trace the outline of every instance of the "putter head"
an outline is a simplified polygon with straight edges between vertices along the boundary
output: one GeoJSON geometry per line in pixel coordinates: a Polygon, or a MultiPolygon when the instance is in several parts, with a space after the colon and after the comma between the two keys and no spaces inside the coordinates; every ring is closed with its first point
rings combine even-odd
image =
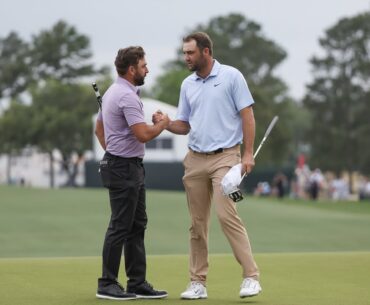
{"type": "Polygon", "coordinates": [[[243,200],[243,196],[241,190],[239,189],[237,189],[234,191],[229,194],[228,193],[228,197],[234,201],[234,202],[238,202],[242,200],[243,200]]]}

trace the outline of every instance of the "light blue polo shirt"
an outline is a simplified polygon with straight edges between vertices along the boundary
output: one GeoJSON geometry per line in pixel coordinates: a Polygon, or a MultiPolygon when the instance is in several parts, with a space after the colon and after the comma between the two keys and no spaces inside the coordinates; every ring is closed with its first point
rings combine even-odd
{"type": "Polygon", "coordinates": [[[187,77],[183,82],[181,88],[177,116],[178,120],[189,122],[190,126],[189,141],[188,145],[192,150],[200,152],[210,152],[222,148],[229,148],[241,143],[243,138],[242,125],[240,114],[240,110],[253,104],[254,101],[244,77],[237,69],[226,65],[222,65],[215,59],[214,64],[211,72],[207,78],[203,79],[194,73],[187,77]]]}

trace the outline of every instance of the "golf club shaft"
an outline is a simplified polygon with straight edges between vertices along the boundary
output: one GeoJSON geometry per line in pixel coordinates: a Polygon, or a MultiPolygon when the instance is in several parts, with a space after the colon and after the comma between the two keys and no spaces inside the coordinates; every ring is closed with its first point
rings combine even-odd
{"type": "Polygon", "coordinates": [[[97,100],[99,108],[102,109],[102,99],[98,88],[96,83],[94,83],[96,82],[92,83],[92,86],[94,90],[97,100]]]}
{"type": "MultiPolygon", "coordinates": [[[[273,128],[278,120],[278,116],[275,116],[269,125],[262,140],[254,154],[253,157],[255,159],[263,145],[270,133],[273,128]]],[[[246,175],[246,172],[245,172],[242,177],[241,180],[242,181],[246,175]]]]}

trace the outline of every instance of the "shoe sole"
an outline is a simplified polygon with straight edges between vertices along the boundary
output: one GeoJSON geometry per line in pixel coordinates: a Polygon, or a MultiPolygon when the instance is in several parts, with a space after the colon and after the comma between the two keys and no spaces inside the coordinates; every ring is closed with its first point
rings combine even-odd
{"type": "Polygon", "coordinates": [[[165,298],[169,295],[167,294],[163,295],[155,296],[137,295],[136,294],[136,298],[139,299],[158,299],[165,298]]]}
{"type": "Polygon", "coordinates": [[[256,294],[244,295],[240,295],[240,298],[254,297],[255,296],[259,295],[259,294],[261,291],[257,292],[256,294]]]}
{"type": "Polygon", "coordinates": [[[252,294],[254,295],[250,295],[240,296],[240,298],[245,298],[257,296],[259,294],[252,294]]]}
{"type": "Polygon", "coordinates": [[[200,295],[202,296],[187,297],[185,297],[181,296],[181,299],[186,300],[191,300],[202,299],[206,299],[209,297],[206,295],[200,295]]]}
{"type": "Polygon", "coordinates": [[[102,295],[97,293],[96,296],[96,297],[100,299],[117,300],[123,301],[128,300],[133,300],[137,298],[138,297],[132,297],[122,298],[111,296],[106,295],[102,295]]]}

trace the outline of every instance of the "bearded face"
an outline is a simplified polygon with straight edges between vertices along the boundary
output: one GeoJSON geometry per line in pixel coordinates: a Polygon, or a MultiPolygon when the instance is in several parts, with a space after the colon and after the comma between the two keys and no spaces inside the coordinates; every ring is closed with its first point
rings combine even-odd
{"type": "Polygon", "coordinates": [[[201,52],[199,56],[191,62],[187,62],[188,69],[193,72],[200,71],[205,67],[207,63],[205,58],[201,52]]]}
{"type": "Polygon", "coordinates": [[[144,79],[145,81],[146,74],[144,75],[142,75],[137,72],[136,72],[134,76],[134,82],[135,86],[142,86],[144,83],[144,79]]]}
{"type": "Polygon", "coordinates": [[[144,80],[148,72],[147,63],[145,59],[145,58],[141,59],[140,59],[138,63],[134,68],[135,68],[135,72],[133,78],[133,79],[135,86],[140,86],[144,84],[144,80]]]}

